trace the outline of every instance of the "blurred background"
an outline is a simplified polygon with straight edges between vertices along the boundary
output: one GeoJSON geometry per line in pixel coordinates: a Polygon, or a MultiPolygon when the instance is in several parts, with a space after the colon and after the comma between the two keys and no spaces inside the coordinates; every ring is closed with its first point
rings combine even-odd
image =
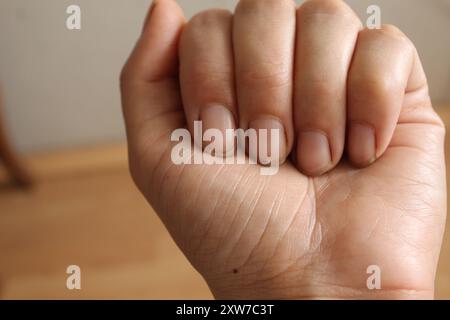
{"type": "MultiPolygon", "coordinates": [[[[0,137],[0,145],[7,145],[6,166],[0,161],[0,298],[211,298],[208,288],[177,248],[154,213],[134,187],[127,171],[125,138],[118,86],[119,73],[141,30],[143,20],[151,3],[147,0],[70,0],[0,0],[0,106],[0,134],[6,127],[8,139],[0,137]],[[82,273],[82,290],[66,290],[66,267],[72,264],[80,265],[82,273]],[[73,3],[81,7],[81,30],[67,30],[66,25],[66,8],[73,3]],[[25,188],[12,184],[7,167],[16,173],[16,179],[24,185],[33,180],[33,188],[25,188]]],[[[446,122],[450,123],[450,9],[450,0],[347,0],[364,22],[367,18],[366,9],[371,4],[380,5],[382,22],[398,25],[416,43],[429,79],[433,103],[446,122]]],[[[437,298],[450,299],[450,239],[446,235],[437,281],[437,298]]],[[[177,0],[189,17],[203,9],[217,7],[233,9],[238,0],[177,0]]]]}

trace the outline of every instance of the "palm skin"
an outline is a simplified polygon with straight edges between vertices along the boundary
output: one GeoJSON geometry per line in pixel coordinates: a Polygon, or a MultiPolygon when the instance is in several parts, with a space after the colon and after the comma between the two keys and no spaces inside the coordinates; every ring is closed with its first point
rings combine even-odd
{"type": "MultiPolygon", "coordinates": [[[[381,268],[383,294],[395,296],[432,297],[434,276],[445,222],[445,177],[443,148],[444,128],[436,115],[417,110],[417,118],[398,125],[393,139],[384,156],[367,168],[355,169],[344,161],[332,171],[320,177],[312,178],[304,176],[289,162],[284,164],[276,176],[261,176],[257,165],[173,165],[170,159],[171,143],[161,147],[163,157],[154,166],[154,148],[143,148],[151,151],[132,161],[143,165],[137,169],[143,192],[160,216],[178,245],[194,266],[205,278],[216,296],[237,297],[312,297],[357,297],[363,292],[369,294],[366,284],[368,266],[377,265],[381,268]]],[[[180,112],[157,120],[169,128],[179,128],[184,114],[180,112]]],[[[412,105],[423,103],[429,97],[420,95],[411,100],[412,105]]],[[[149,147],[155,142],[147,139],[149,147]]],[[[148,129],[155,125],[148,123],[148,129]]]]}
{"type": "Polygon", "coordinates": [[[161,218],[176,242],[195,268],[202,274],[216,297],[225,298],[433,298],[434,280],[445,222],[446,202],[445,169],[443,146],[445,131],[441,121],[432,109],[426,85],[406,94],[400,117],[390,144],[383,156],[366,168],[354,168],[344,158],[336,168],[319,177],[308,177],[298,171],[292,161],[286,161],[275,176],[261,176],[258,165],[174,165],[170,157],[173,145],[168,138],[173,130],[187,126],[177,77],[138,83],[130,76],[132,67],[130,62],[122,77],[123,104],[126,118],[132,118],[129,106],[153,112],[135,121],[127,121],[131,172],[139,188],[161,218]],[[367,290],[367,269],[372,264],[381,268],[381,290],[367,290]]]}

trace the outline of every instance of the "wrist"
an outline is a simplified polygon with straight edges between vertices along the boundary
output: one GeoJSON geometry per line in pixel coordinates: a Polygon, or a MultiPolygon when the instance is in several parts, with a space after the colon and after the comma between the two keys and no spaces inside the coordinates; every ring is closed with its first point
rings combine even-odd
{"type": "Polygon", "coordinates": [[[434,300],[434,291],[403,290],[399,289],[400,290],[355,290],[351,289],[337,290],[341,292],[336,292],[336,289],[331,289],[327,292],[327,288],[323,288],[319,291],[324,291],[319,294],[312,295],[306,292],[294,292],[290,290],[283,291],[282,289],[274,290],[263,290],[259,289],[249,290],[232,290],[234,291],[211,289],[215,299],[220,300],[434,300]]]}
{"type": "Polygon", "coordinates": [[[210,284],[210,288],[215,298],[219,300],[430,300],[434,299],[434,286],[432,285],[427,289],[422,290],[416,289],[390,289],[384,288],[378,289],[356,288],[341,286],[323,284],[319,284],[306,286],[298,286],[279,283],[273,283],[269,284],[265,283],[256,283],[252,285],[233,286],[229,284],[224,285],[210,284]]]}

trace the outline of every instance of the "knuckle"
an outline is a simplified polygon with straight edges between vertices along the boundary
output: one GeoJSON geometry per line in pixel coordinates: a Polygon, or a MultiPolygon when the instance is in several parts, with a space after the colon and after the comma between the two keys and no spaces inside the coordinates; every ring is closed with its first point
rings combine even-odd
{"type": "Polygon", "coordinates": [[[199,91],[199,94],[204,95],[212,90],[212,91],[216,92],[225,92],[227,88],[231,86],[234,80],[233,75],[229,66],[207,63],[199,63],[195,69],[191,70],[189,77],[189,82],[188,86],[192,88],[196,88],[196,91],[199,91]]]}
{"type": "Polygon", "coordinates": [[[271,11],[287,9],[290,10],[295,10],[296,4],[294,0],[241,0],[238,5],[237,11],[248,12],[253,12],[257,7],[270,9],[271,11]]]}
{"type": "Polygon", "coordinates": [[[187,28],[193,28],[197,29],[198,28],[202,29],[217,23],[219,21],[229,21],[233,15],[227,10],[223,9],[209,9],[196,14],[191,18],[186,27],[187,28]]]}
{"type": "Polygon", "coordinates": [[[329,81],[308,81],[300,85],[300,95],[303,96],[303,100],[310,102],[319,100],[326,101],[332,101],[344,94],[338,91],[338,87],[335,82],[329,81]]]}
{"type": "Polygon", "coordinates": [[[400,37],[402,38],[407,36],[397,27],[393,25],[389,24],[383,24],[379,30],[379,32],[380,32],[386,35],[394,37],[400,37]]]}
{"type": "Polygon", "coordinates": [[[415,49],[413,44],[406,34],[401,31],[398,27],[391,25],[383,25],[381,29],[381,32],[385,35],[391,38],[396,40],[401,47],[406,51],[410,52],[415,49]]]}
{"type": "Polygon", "coordinates": [[[198,62],[195,69],[192,69],[189,75],[189,78],[191,83],[199,85],[199,84],[206,85],[209,83],[213,83],[217,82],[224,83],[228,83],[231,79],[231,72],[226,70],[229,70],[229,66],[213,64],[214,63],[204,62],[205,63],[198,62]]]}
{"type": "Polygon", "coordinates": [[[304,3],[298,10],[300,14],[310,15],[319,14],[324,14],[344,16],[348,17],[353,20],[358,22],[358,24],[362,24],[361,23],[355,12],[342,0],[309,0],[304,3]]]}
{"type": "Polygon", "coordinates": [[[392,82],[382,77],[376,77],[378,78],[366,79],[364,87],[365,87],[364,91],[367,96],[371,97],[375,97],[384,96],[390,92],[394,89],[394,86],[392,82]]]}
{"type": "Polygon", "coordinates": [[[351,86],[352,98],[354,99],[368,101],[382,101],[391,97],[393,93],[397,93],[402,88],[399,84],[392,80],[385,77],[372,77],[368,78],[355,78],[349,81],[349,85],[351,86]]]}
{"type": "Polygon", "coordinates": [[[246,87],[255,87],[267,89],[277,88],[289,86],[291,82],[289,77],[289,73],[284,66],[279,66],[278,64],[272,65],[273,64],[267,65],[265,64],[260,66],[256,66],[251,70],[241,71],[239,75],[240,84],[246,87]]]}
{"type": "Polygon", "coordinates": [[[390,41],[397,44],[403,50],[411,52],[414,48],[413,44],[407,36],[398,27],[388,24],[384,24],[386,25],[382,25],[380,29],[372,29],[364,28],[360,33],[360,37],[363,38],[379,39],[383,41],[390,41]]]}

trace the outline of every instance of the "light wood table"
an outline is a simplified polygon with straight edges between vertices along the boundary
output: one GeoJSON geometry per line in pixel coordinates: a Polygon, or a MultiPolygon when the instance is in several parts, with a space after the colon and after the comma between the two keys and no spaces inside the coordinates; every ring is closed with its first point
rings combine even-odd
{"type": "Polygon", "coordinates": [[[27,187],[31,186],[33,180],[29,172],[23,162],[13,148],[9,138],[8,137],[5,120],[3,113],[3,99],[2,94],[0,89],[0,165],[3,161],[3,163],[13,179],[16,184],[23,187],[27,187]]]}

